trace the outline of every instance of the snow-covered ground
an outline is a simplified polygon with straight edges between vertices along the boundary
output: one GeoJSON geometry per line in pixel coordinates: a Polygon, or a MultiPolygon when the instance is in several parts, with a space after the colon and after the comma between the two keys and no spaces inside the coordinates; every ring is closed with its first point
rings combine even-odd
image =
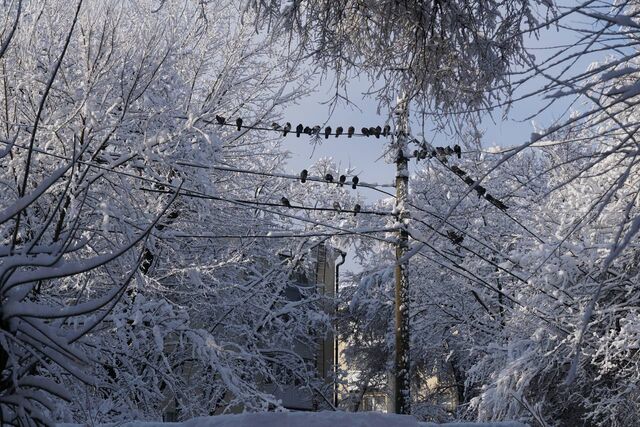
{"type": "MultiPolygon", "coordinates": [[[[307,413],[299,412],[279,413],[269,412],[267,413],[249,413],[233,415],[225,415],[195,418],[187,421],[178,423],[146,422],[136,421],[117,425],[120,427],[434,427],[438,426],[459,427],[526,427],[526,425],[518,422],[481,423],[448,423],[442,424],[418,422],[414,417],[405,415],[387,414],[371,412],[356,413],[338,412],[319,412],[307,413]]],[[[77,425],[59,424],[58,427],[72,427],[77,425]]]]}

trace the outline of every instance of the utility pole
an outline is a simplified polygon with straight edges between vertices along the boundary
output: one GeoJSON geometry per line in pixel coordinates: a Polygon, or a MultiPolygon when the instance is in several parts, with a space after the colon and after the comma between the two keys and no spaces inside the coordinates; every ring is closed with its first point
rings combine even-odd
{"type": "MultiPolygon", "coordinates": [[[[395,289],[395,350],[394,383],[393,389],[395,413],[402,414],[410,414],[411,410],[410,383],[410,336],[409,313],[409,281],[408,260],[403,259],[409,250],[408,235],[406,229],[401,229],[398,234],[398,242],[396,246],[395,289]]],[[[398,100],[397,111],[396,142],[397,146],[396,159],[396,210],[398,214],[398,220],[403,226],[409,215],[407,208],[408,198],[408,161],[406,155],[408,151],[408,99],[404,93],[398,100]]]]}

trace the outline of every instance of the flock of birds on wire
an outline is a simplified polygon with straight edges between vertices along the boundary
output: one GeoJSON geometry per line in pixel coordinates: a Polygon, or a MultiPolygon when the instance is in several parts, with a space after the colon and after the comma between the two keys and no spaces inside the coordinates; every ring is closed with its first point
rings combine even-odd
{"type": "MultiPolygon", "coordinates": [[[[325,127],[323,133],[326,140],[331,136],[339,137],[345,135],[350,139],[355,135],[368,137],[373,136],[377,138],[391,136],[391,128],[388,124],[384,126],[364,127],[361,129],[360,133],[356,133],[355,127],[349,126],[346,130],[341,126],[336,127],[335,131],[329,126],[325,127]]],[[[271,130],[281,132],[285,137],[289,134],[295,134],[297,138],[303,135],[320,135],[322,131],[322,127],[318,125],[312,127],[299,124],[294,128],[290,122],[287,122],[283,125],[273,122],[271,126],[271,130]]],[[[223,116],[217,115],[215,117],[217,124],[222,125],[233,126],[233,124],[227,123],[227,119],[223,116]]],[[[243,118],[237,118],[235,122],[235,126],[239,132],[243,128],[251,128],[253,127],[243,125],[243,118]]]]}
{"type": "MultiPolygon", "coordinates": [[[[325,126],[323,133],[326,140],[331,136],[339,137],[345,135],[350,139],[355,135],[368,137],[373,136],[377,138],[391,136],[391,129],[388,124],[383,127],[379,126],[373,127],[363,127],[358,135],[355,131],[355,127],[349,126],[346,131],[342,126],[335,127],[335,131],[329,126],[325,126]]],[[[268,130],[282,132],[283,137],[293,133],[299,138],[302,134],[309,135],[320,135],[322,131],[321,126],[309,127],[299,123],[294,129],[290,122],[286,122],[283,126],[276,122],[272,123],[271,128],[259,128],[243,125],[243,119],[239,117],[235,121],[235,126],[239,132],[242,128],[268,130]]],[[[417,161],[430,158],[436,158],[446,165],[448,156],[454,155],[460,160],[462,152],[461,147],[457,144],[452,147],[428,147],[420,142],[422,148],[413,152],[413,156],[417,161]]],[[[475,184],[475,180],[456,165],[451,165],[449,169],[477,192],[478,197],[482,197],[502,211],[506,211],[508,207],[501,201],[489,194],[483,186],[475,184]]],[[[215,120],[220,125],[233,126],[224,116],[216,115],[215,120]]],[[[309,175],[307,170],[303,169],[299,176],[301,183],[305,183],[309,175]]],[[[357,188],[359,181],[358,176],[352,176],[351,185],[353,189],[357,188]]],[[[346,175],[340,175],[337,184],[341,187],[345,184],[347,179],[346,175]]],[[[292,207],[290,201],[285,197],[281,197],[281,204],[286,207],[292,207]]],[[[334,183],[334,176],[328,173],[323,179],[328,183],[334,183]]],[[[361,211],[361,206],[356,204],[353,210],[354,216],[361,211]]],[[[334,209],[338,212],[342,211],[338,202],[334,202],[334,209]]],[[[454,243],[459,243],[459,236],[449,236],[454,243]]]]}

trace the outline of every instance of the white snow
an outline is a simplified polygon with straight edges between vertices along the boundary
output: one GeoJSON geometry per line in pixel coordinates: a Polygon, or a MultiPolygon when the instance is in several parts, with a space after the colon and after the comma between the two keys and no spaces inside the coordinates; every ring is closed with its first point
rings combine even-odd
{"type": "MultiPolygon", "coordinates": [[[[455,427],[528,427],[520,422],[474,423],[467,422],[438,424],[418,422],[413,416],[370,412],[353,413],[336,411],[325,411],[323,412],[272,412],[250,413],[201,417],[178,423],[133,421],[125,423],[119,423],[117,427],[252,427],[256,426],[263,427],[436,427],[440,426],[455,427]]],[[[74,427],[79,426],[72,424],[58,424],[57,427],[74,427]]]]}

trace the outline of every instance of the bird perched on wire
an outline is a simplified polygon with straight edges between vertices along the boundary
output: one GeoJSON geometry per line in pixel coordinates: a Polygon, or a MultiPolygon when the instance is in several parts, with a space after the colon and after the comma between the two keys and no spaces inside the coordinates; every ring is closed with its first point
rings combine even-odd
{"type": "Polygon", "coordinates": [[[302,124],[298,124],[296,128],[296,137],[300,137],[301,134],[303,130],[303,126],[302,124]]]}
{"type": "Polygon", "coordinates": [[[448,230],[446,234],[449,239],[453,243],[457,245],[461,244],[464,240],[464,236],[463,235],[451,230],[448,230]]]}
{"type": "Polygon", "coordinates": [[[353,126],[350,126],[348,129],[348,138],[350,138],[354,135],[355,129],[353,126]]]}
{"type": "Polygon", "coordinates": [[[281,199],[281,204],[286,207],[291,207],[291,205],[289,201],[286,197],[283,196],[281,199]]]}
{"type": "Polygon", "coordinates": [[[461,177],[465,175],[466,173],[465,171],[461,170],[458,166],[454,165],[452,165],[450,169],[457,175],[461,177]]]}
{"type": "Polygon", "coordinates": [[[331,134],[331,129],[332,131],[331,127],[327,126],[324,131],[325,139],[328,139],[331,134]]]}
{"type": "Polygon", "coordinates": [[[359,204],[355,204],[353,211],[354,212],[354,216],[355,216],[359,213],[361,212],[361,206],[359,204]]]}
{"type": "Polygon", "coordinates": [[[335,136],[336,138],[343,134],[343,128],[340,126],[336,128],[335,136]]]}
{"type": "Polygon", "coordinates": [[[346,176],[344,175],[340,175],[339,180],[339,186],[342,187],[346,181],[346,176]]]}
{"type": "Polygon", "coordinates": [[[368,132],[369,130],[369,135],[374,136],[375,136],[376,130],[376,128],[374,127],[369,127],[368,132]]]}
{"type": "Polygon", "coordinates": [[[376,138],[380,138],[381,133],[382,129],[380,126],[378,126],[374,128],[374,133],[376,138]]]}
{"type": "Polygon", "coordinates": [[[305,169],[303,169],[300,174],[300,179],[301,183],[305,183],[307,179],[308,175],[308,171],[305,169]]]}
{"type": "Polygon", "coordinates": [[[461,148],[460,146],[456,144],[453,149],[454,153],[456,154],[458,159],[462,158],[461,157],[461,148]]]}
{"type": "Polygon", "coordinates": [[[312,129],[310,127],[306,126],[305,128],[304,126],[303,132],[304,134],[311,135],[312,133],[312,129]]]}
{"type": "Polygon", "coordinates": [[[272,128],[272,129],[276,130],[280,129],[280,125],[276,122],[273,122],[271,126],[272,128]]]}
{"type": "Polygon", "coordinates": [[[369,137],[369,129],[365,127],[364,126],[361,130],[361,133],[365,136],[369,137]]]}
{"type": "Polygon", "coordinates": [[[334,201],[333,203],[333,207],[337,212],[341,212],[341,207],[339,203],[340,202],[334,201]]]}
{"type": "Polygon", "coordinates": [[[355,175],[352,179],[352,188],[355,189],[356,189],[359,182],[359,178],[356,176],[355,175]]]}
{"type": "Polygon", "coordinates": [[[314,126],[312,130],[312,134],[318,135],[321,129],[322,128],[318,125],[314,126]]]}
{"type": "Polygon", "coordinates": [[[290,122],[287,122],[284,127],[283,132],[283,136],[286,136],[291,130],[292,125],[291,124],[290,122]]]}
{"type": "Polygon", "coordinates": [[[390,133],[390,127],[389,125],[385,125],[383,129],[382,134],[384,137],[388,136],[390,133]]]}
{"type": "Polygon", "coordinates": [[[218,115],[216,115],[215,118],[218,124],[220,125],[224,125],[226,123],[226,119],[222,116],[218,115]]]}
{"type": "Polygon", "coordinates": [[[325,176],[325,180],[328,182],[333,182],[333,178],[332,174],[328,173],[325,176]]]}
{"type": "Polygon", "coordinates": [[[236,121],[237,130],[240,131],[242,127],[243,121],[243,119],[241,118],[237,118],[236,121]]]}

